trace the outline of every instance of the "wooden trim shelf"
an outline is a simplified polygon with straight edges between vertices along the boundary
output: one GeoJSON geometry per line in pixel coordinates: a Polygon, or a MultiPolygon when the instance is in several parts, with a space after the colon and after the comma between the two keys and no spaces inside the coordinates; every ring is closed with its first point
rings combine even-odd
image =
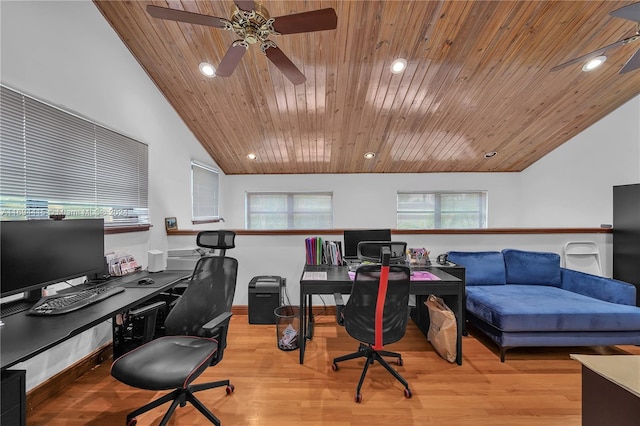
{"type": "Polygon", "coordinates": [[[152,225],[149,224],[145,224],[141,225],[117,226],[113,226],[105,227],[104,234],[115,234],[122,233],[135,232],[148,231],[152,225]]]}
{"type": "MultiPolygon", "coordinates": [[[[429,234],[434,235],[441,234],[446,235],[463,234],[467,235],[478,234],[482,235],[501,234],[608,234],[613,232],[613,228],[604,228],[599,227],[595,228],[498,228],[476,229],[392,229],[392,234],[429,234]]],[[[240,229],[235,231],[237,235],[331,235],[342,234],[345,229],[321,229],[289,230],[248,230],[240,229]]],[[[183,235],[197,235],[201,230],[169,230],[166,234],[170,236],[183,235]]]]}

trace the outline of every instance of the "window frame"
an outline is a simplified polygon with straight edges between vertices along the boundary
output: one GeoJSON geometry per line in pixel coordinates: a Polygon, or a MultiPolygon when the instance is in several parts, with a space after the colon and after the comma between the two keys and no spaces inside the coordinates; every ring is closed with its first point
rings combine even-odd
{"type": "Polygon", "coordinates": [[[288,230],[311,229],[333,229],[334,214],[333,191],[245,191],[245,229],[252,230],[288,230]],[[273,228],[251,227],[250,220],[250,215],[254,213],[251,209],[251,197],[254,196],[287,196],[287,206],[286,210],[267,212],[263,214],[281,214],[286,213],[287,217],[287,228],[273,228]],[[327,211],[317,210],[319,211],[301,211],[295,209],[295,197],[304,195],[315,196],[328,196],[330,200],[328,208],[328,212],[330,216],[330,223],[324,227],[302,228],[295,227],[295,221],[296,215],[326,214],[327,211]]]}
{"type": "Polygon", "coordinates": [[[488,229],[488,191],[484,190],[458,190],[456,191],[398,191],[396,202],[396,223],[397,229],[488,229]],[[442,197],[449,195],[461,195],[459,194],[480,195],[478,209],[473,211],[460,210],[442,211],[442,197]],[[434,210],[401,210],[399,204],[401,195],[432,195],[435,197],[434,204],[434,210]],[[481,226],[470,228],[464,227],[448,228],[442,227],[442,218],[444,213],[473,213],[475,212],[477,216],[477,223],[481,226]],[[403,214],[416,214],[433,215],[434,223],[434,228],[415,228],[403,226],[399,217],[403,214]]]}

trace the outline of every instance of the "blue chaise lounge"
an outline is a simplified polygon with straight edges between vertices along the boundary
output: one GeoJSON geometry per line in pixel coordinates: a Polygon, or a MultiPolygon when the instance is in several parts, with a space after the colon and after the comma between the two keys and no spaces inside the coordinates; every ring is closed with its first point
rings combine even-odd
{"type": "Polygon", "coordinates": [[[474,252],[450,251],[447,260],[465,267],[466,279],[466,313],[468,322],[492,339],[499,346],[502,363],[508,349],[513,347],[640,345],[640,307],[636,306],[635,286],[613,279],[605,278],[560,267],[560,255],[553,253],[525,251],[510,249],[500,251],[474,252]]]}

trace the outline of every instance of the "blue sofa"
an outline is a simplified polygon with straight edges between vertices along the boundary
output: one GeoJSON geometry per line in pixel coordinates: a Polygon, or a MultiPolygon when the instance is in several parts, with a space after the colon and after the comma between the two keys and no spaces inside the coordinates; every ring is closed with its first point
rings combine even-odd
{"type": "Polygon", "coordinates": [[[489,337],[499,346],[501,361],[505,361],[505,353],[509,348],[528,346],[597,346],[604,345],[640,344],[640,307],[635,306],[635,286],[617,280],[600,277],[560,267],[560,255],[553,253],[537,252],[506,249],[501,251],[481,252],[452,251],[448,253],[448,261],[465,267],[466,279],[466,309],[467,321],[489,337]]]}

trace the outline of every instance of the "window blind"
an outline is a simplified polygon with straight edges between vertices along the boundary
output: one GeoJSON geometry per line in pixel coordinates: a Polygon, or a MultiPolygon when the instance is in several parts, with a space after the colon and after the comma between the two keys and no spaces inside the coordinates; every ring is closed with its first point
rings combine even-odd
{"type": "Polygon", "coordinates": [[[0,212],[3,220],[42,219],[61,214],[68,218],[81,218],[93,217],[104,218],[106,226],[148,224],[148,149],[147,145],[112,131],[90,121],[22,94],[5,86],[0,86],[0,168],[0,212]]]}
{"type": "Polygon", "coordinates": [[[218,173],[215,169],[193,161],[191,162],[192,176],[192,221],[204,221],[219,218],[218,207],[218,195],[219,177],[218,173]]]}
{"type": "Polygon", "coordinates": [[[247,229],[331,229],[333,225],[333,192],[311,192],[307,193],[279,192],[247,192],[245,199],[245,225],[247,229]]]}

